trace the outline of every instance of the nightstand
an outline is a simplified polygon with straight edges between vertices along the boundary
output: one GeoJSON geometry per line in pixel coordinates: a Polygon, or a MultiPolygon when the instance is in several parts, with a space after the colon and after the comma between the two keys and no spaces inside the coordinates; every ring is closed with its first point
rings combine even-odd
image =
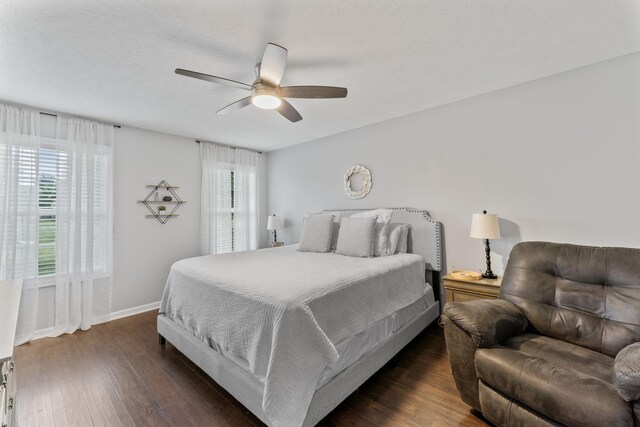
{"type": "Polygon", "coordinates": [[[496,299],[499,293],[502,277],[500,276],[496,279],[487,279],[483,278],[478,280],[462,280],[454,278],[449,275],[443,277],[447,302],[461,302],[482,299],[496,299]]]}

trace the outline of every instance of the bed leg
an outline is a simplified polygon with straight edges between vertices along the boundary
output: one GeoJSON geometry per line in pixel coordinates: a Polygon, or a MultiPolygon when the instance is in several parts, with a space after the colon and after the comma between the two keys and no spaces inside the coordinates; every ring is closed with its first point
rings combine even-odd
{"type": "Polygon", "coordinates": [[[158,337],[159,335],[159,344],[161,345],[165,345],[166,341],[166,340],[163,336],[159,334],[158,337]]]}

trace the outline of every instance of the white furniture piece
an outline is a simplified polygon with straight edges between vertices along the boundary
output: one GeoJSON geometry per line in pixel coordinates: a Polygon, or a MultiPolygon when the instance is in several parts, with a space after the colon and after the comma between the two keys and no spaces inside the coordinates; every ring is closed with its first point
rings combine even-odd
{"type": "Polygon", "coordinates": [[[0,281],[0,400],[0,426],[5,427],[12,427],[16,425],[16,393],[15,366],[12,359],[22,285],[22,280],[8,280],[4,281],[0,281]]]}
{"type": "MultiPolygon", "coordinates": [[[[427,309],[345,369],[316,390],[302,425],[307,426],[315,425],[387,362],[427,326],[439,317],[439,304],[437,300],[427,309]]],[[[161,345],[167,340],[171,343],[265,423],[269,425],[270,421],[264,412],[262,406],[264,385],[252,374],[199,339],[191,332],[161,314],[158,318],[157,326],[161,345]]],[[[441,224],[433,220],[426,211],[404,208],[393,209],[392,222],[411,224],[408,239],[408,252],[421,255],[426,263],[425,279],[433,284],[435,297],[438,298],[440,284],[439,273],[442,267],[441,224]]],[[[365,210],[337,210],[345,217],[365,210]]]]}

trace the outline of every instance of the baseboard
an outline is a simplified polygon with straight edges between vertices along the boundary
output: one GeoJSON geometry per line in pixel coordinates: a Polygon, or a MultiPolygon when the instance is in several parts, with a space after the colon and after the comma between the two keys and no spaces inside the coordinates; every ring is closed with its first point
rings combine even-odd
{"type": "Polygon", "coordinates": [[[147,304],[122,310],[116,312],[112,312],[109,317],[110,321],[134,315],[153,310],[159,309],[162,302],[158,301],[151,303],[147,304]]]}
{"type": "MultiPolygon", "coordinates": [[[[155,302],[114,312],[109,315],[95,318],[93,324],[94,325],[134,315],[153,310],[159,309],[161,301],[155,302]]],[[[33,338],[26,341],[32,341],[38,339],[57,336],[55,332],[55,326],[34,331],[33,338]]],[[[18,342],[21,340],[17,336],[16,341],[18,342]]]]}

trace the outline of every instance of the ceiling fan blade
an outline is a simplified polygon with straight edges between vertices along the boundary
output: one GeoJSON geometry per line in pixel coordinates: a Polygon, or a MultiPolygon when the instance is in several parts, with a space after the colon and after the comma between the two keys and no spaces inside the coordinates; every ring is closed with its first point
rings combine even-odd
{"type": "Polygon", "coordinates": [[[272,43],[268,43],[261,62],[260,67],[259,77],[262,83],[270,85],[275,87],[279,85],[285,70],[288,50],[283,47],[272,43]]]}
{"type": "Polygon", "coordinates": [[[174,73],[186,76],[215,83],[222,84],[228,86],[247,90],[251,90],[252,86],[244,83],[224,78],[206,74],[188,70],[177,68],[174,73]]]}
{"type": "Polygon", "coordinates": [[[302,117],[296,109],[289,103],[286,100],[282,99],[281,104],[277,109],[280,114],[292,122],[297,122],[303,119],[302,117]]]}
{"type": "Polygon", "coordinates": [[[248,96],[232,103],[222,108],[215,113],[218,114],[228,114],[239,110],[251,104],[252,104],[252,97],[248,96]]]}
{"type": "Polygon", "coordinates": [[[280,87],[279,92],[282,97],[299,98],[345,98],[347,95],[347,88],[326,86],[289,86],[287,87],[280,87]]]}

